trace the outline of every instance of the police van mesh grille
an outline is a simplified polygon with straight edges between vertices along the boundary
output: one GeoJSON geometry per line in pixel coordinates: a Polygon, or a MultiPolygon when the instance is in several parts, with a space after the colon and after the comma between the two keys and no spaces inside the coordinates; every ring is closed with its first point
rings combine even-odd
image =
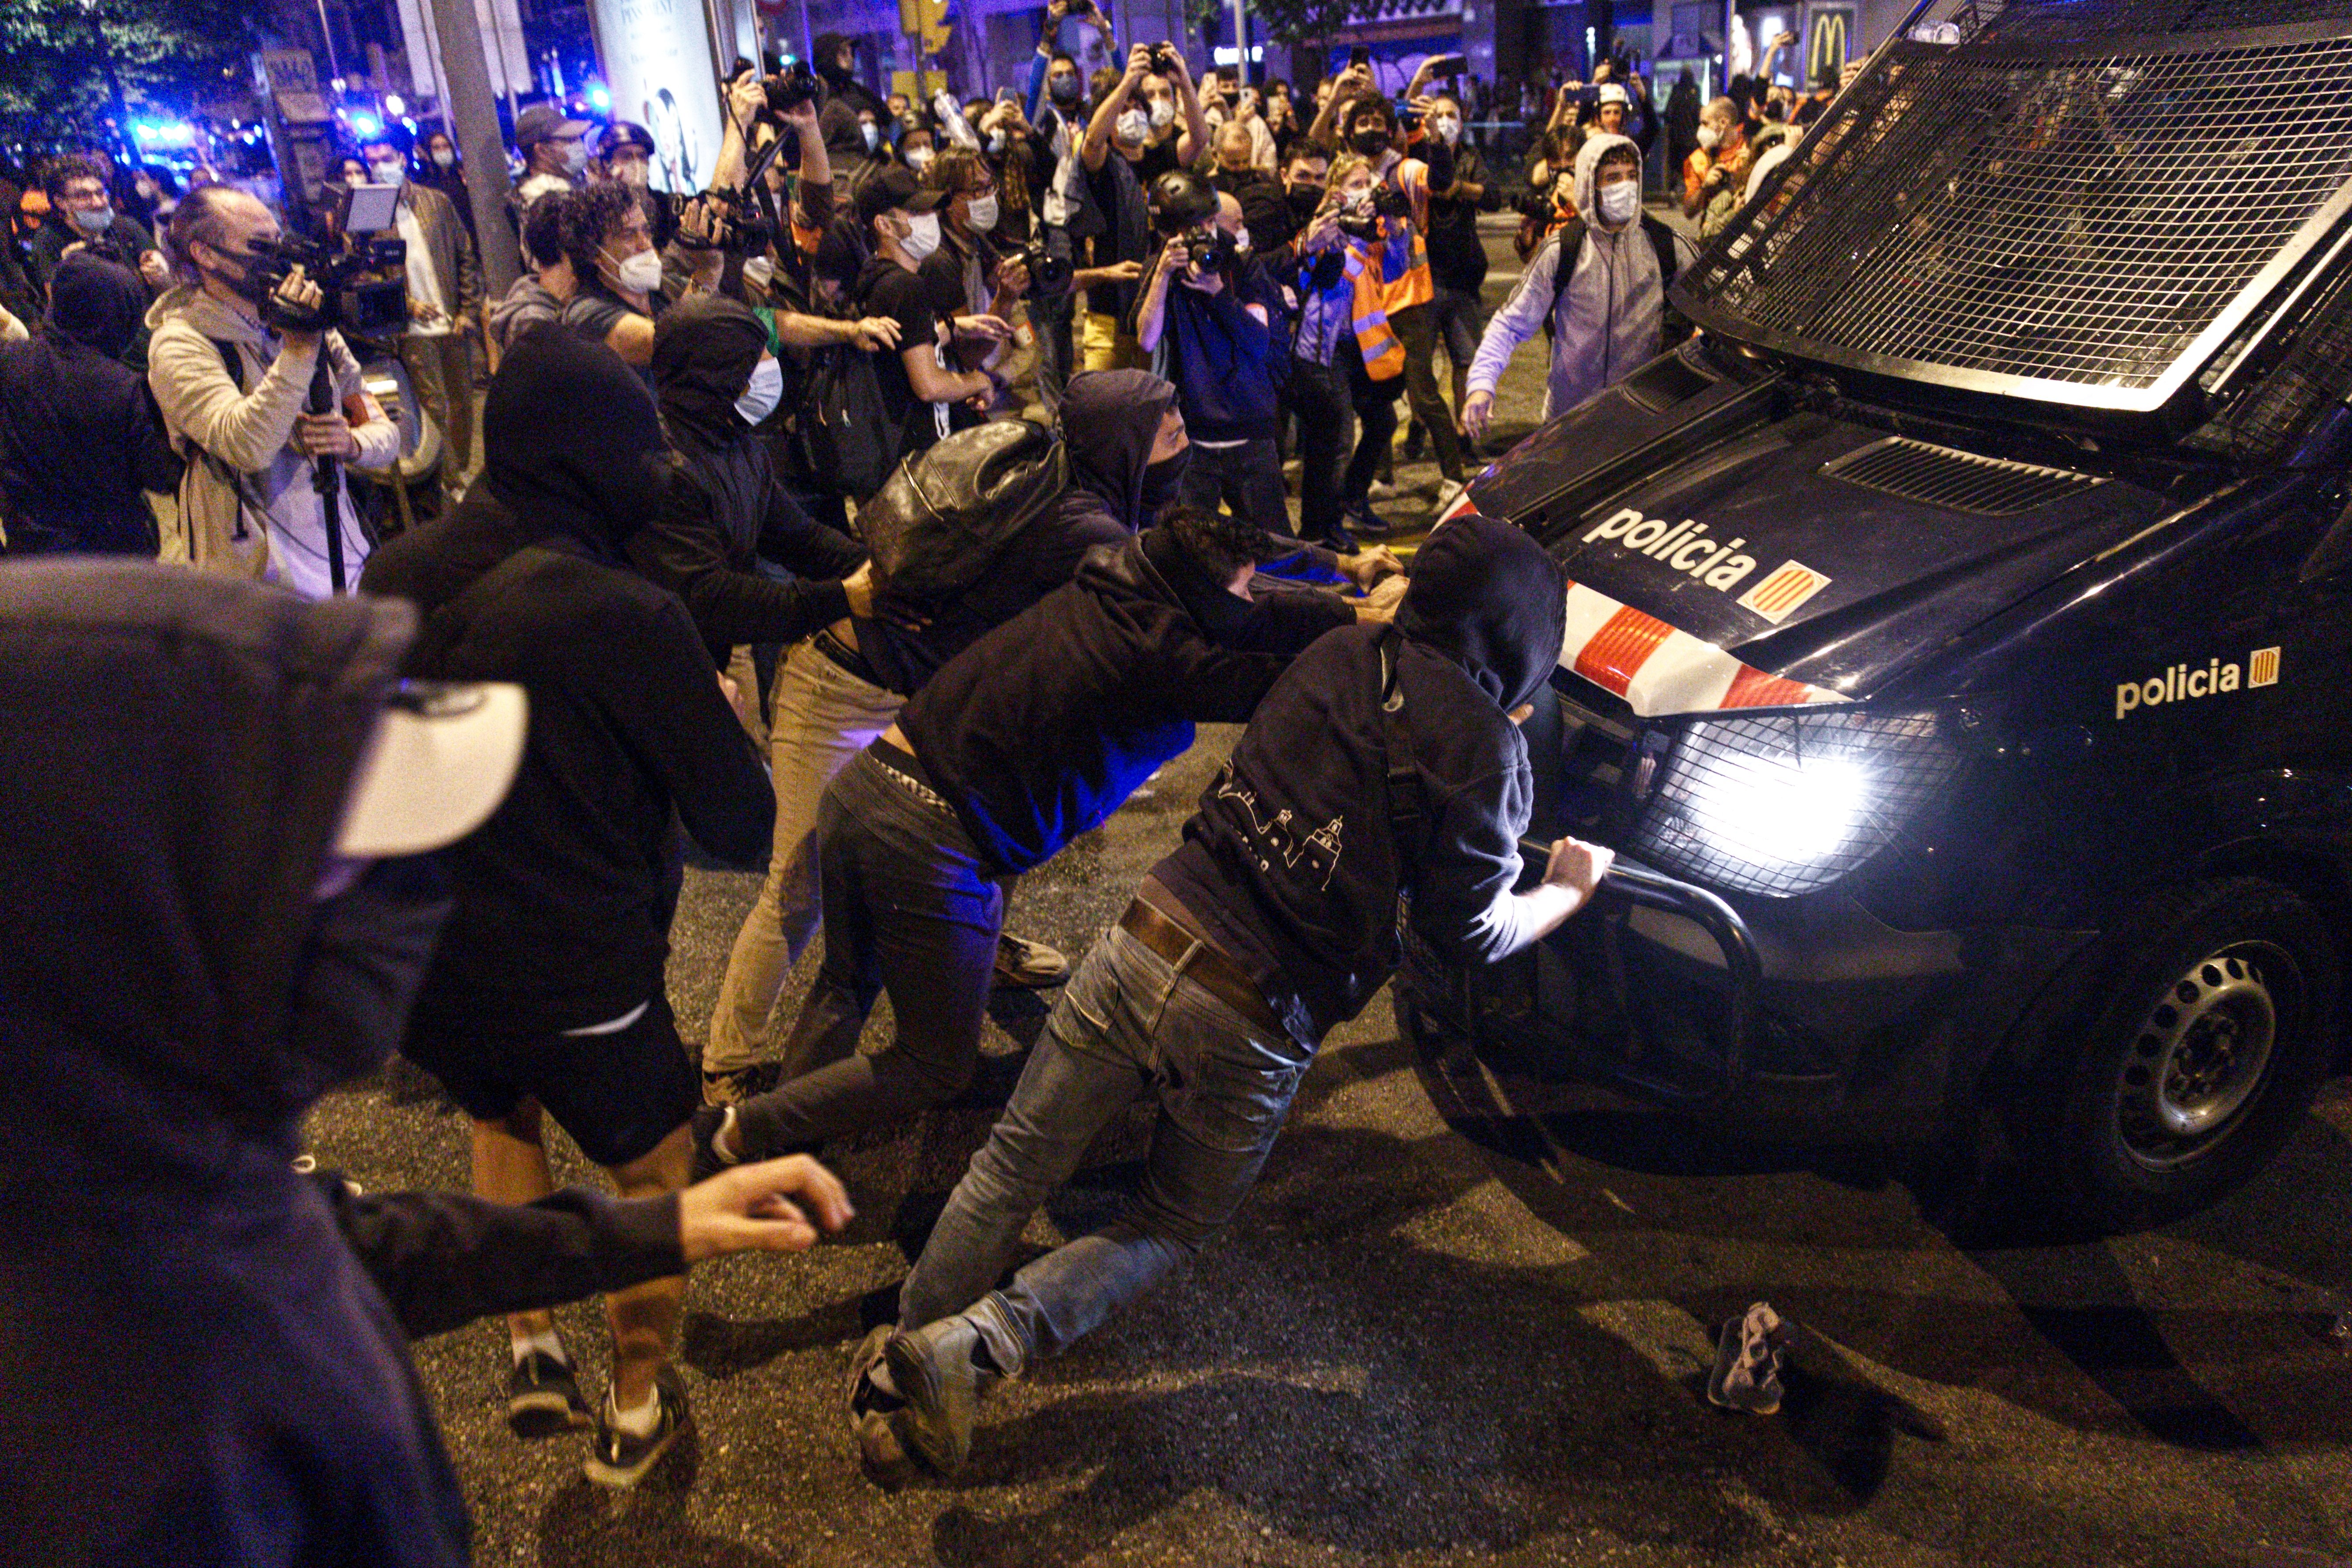
{"type": "Polygon", "coordinates": [[[2094,489],[2105,481],[2091,476],[2025,463],[1988,458],[1906,437],[1890,437],[1824,464],[1822,474],[1843,482],[1948,509],[1986,516],[2010,516],[2030,511],[2094,489]]]}
{"type": "Polygon", "coordinates": [[[2151,6],[2019,5],[1998,12],[1960,46],[1900,41],[1847,93],[1788,163],[1773,195],[1737,218],[1677,284],[1686,309],[1705,325],[1829,361],[1999,391],[2134,409],[2158,405],[2194,370],[2190,351],[2211,346],[2257,302],[2265,274],[2315,241],[2331,204],[2352,202],[2352,37],[2256,35],[2147,37],[2156,25],[2216,10],[2177,0],[2151,6]],[[2021,43],[2063,12],[2069,24],[2062,42],[2021,43]],[[2110,22],[2116,48],[2084,41],[2110,22]]]}
{"type": "Polygon", "coordinates": [[[1780,898],[1830,886],[1885,847],[1929,799],[1952,781],[1958,759],[1931,715],[1880,716],[1864,712],[1822,712],[1694,722],[1684,730],[1643,812],[1636,843],[1641,858],[1714,888],[1780,898]]]}

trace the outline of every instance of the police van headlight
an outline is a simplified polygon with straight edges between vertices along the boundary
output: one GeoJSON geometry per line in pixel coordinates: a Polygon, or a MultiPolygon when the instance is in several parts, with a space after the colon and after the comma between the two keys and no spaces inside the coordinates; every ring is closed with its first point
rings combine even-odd
{"type": "Polygon", "coordinates": [[[1710,886],[1779,898],[1822,888],[1850,874],[1895,838],[1921,805],[1952,779],[1958,759],[1934,715],[1881,715],[1848,708],[1691,721],[1676,735],[1642,814],[1634,852],[1643,858],[1710,886]]]}

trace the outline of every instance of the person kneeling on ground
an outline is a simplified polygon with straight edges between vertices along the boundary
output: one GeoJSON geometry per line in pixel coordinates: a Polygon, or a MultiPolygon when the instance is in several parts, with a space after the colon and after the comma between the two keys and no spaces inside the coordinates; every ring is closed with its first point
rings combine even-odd
{"type": "Polygon", "coordinates": [[[1565,837],[1553,845],[1540,884],[1514,894],[1533,794],[1522,722],[1559,658],[1565,586],[1559,564],[1524,531],[1470,512],[1440,527],[1422,548],[1394,625],[1338,630],[1318,640],[1275,685],[1185,829],[1185,843],[1151,871],[1117,926],[1092,947],[1057,1004],[990,1140],[971,1161],[901,1292],[898,1330],[854,1366],[853,1417],[867,1470],[887,1484],[919,1465],[951,1476],[967,1458],[980,1394],[1057,1353],[1149,1289],[1227,1223],[1255,1183],[1321,1038],[1361,1010],[1397,966],[1400,896],[1418,938],[1461,963],[1493,963],[1543,938],[1584,906],[1612,861],[1609,850],[1565,837]],[[1030,1217],[1114,1117],[1148,1094],[1159,1106],[1144,1173],[1122,1218],[1027,1264],[998,1289],[1030,1217]]]}
{"type": "Polygon", "coordinates": [[[1139,538],[1089,551],[1074,579],[963,650],[910,700],[889,728],[830,784],[819,810],[819,869],[826,936],[824,963],[794,1028],[787,1058],[822,1065],[769,1093],[697,1118],[698,1169],[817,1144],[943,1103],[964,1090],[976,1067],[1009,878],[1039,865],[1108,817],[1148,776],[1192,745],[1195,721],[1244,722],[1293,656],[1361,614],[1333,594],[1276,590],[1254,602],[1249,584],[1267,540],[1246,521],[1184,508],[1139,538]],[[891,994],[898,1035],[880,1053],[857,1054],[859,1032],[880,989],[891,994]]]}

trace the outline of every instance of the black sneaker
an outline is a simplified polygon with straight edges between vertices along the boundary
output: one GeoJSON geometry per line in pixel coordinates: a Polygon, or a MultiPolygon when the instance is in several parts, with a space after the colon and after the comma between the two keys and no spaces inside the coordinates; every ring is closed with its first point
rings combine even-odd
{"type": "Polygon", "coordinates": [[[1345,523],[1359,536],[1371,538],[1385,538],[1394,531],[1392,525],[1373,512],[1368,500],[1357,503],[1343,513],[1345,523]]]}
{"type": "Polygon", "coordinates": [[[660,1410],[653,1433],[644,1437],[620,1431],[600,1418],[593,1454],[583,1468],[589,1480],[623,1490],[637,1485],[691,1424],[691,1415],[680,1376],[674,1367],[665,1365],[656,1373],[655,1385],[660,1410]]]}
{"type": "Polygon", "coordinates": [[[720,1157],[714,1145],[714,1140],[732,1108],[725,1105],[705,1105],[692,1112],[689,1122],[691,1147],[689,1182],[694,1184],[708,1180],[731,1167],[730,1163],[720,1157]]]}
{"type": "Polygon", "coordinates": [[[513,1366],[509,1382],[509,1425],[519,1437],[536,1439],[593,1427],[595,1421],[581,1393],[572,1369],[561,1358],[533,1351],[513,1366]]]}

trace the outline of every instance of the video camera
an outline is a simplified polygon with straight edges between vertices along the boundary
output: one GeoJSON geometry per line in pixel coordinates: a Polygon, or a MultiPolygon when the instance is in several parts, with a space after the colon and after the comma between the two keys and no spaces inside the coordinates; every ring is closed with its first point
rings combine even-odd
{"type": "Polygon", "coordinates": [[[776,240],[776,226],[750,182],[736,189],[719,187],[698,193],[667,193],[662,196],[676,231],[674,243],[686,251],[716,250],[750,256],[764,254],[776,240]],[[721,210],[723,226],[718,241],[692,235],[681,220],[697,203],[716,204],[721,210]]]}
{"type": "Polygon", "coordinates": [[[399,186],[331,184],[324,187],[331,207],[325,237],[289,236],[253,244],[251,269],[265,289],[260,308],[264,322],[274,331],[318,332],[332,329],[358,338],[395,338],[409,327],[408,297],[404,275],[405,242],[383,232],[394,227],[399,186]],[[297,266],[321,292],[320,305],[310,310],[295,310],[279,298],[278,289],[297,266]]]}
{"type": "Polygon", "coordinates": [[[1409,217],[1412,211],[1411,198],[1393,184],[1384,182],[1372,187],[1372,196],[1368,209],[1359,210],[1351,206],[1342,208],[1336,220],[1339,229],[1353,237],[1367,240],[1381,237],[1382,219],[1409,217]]]}

